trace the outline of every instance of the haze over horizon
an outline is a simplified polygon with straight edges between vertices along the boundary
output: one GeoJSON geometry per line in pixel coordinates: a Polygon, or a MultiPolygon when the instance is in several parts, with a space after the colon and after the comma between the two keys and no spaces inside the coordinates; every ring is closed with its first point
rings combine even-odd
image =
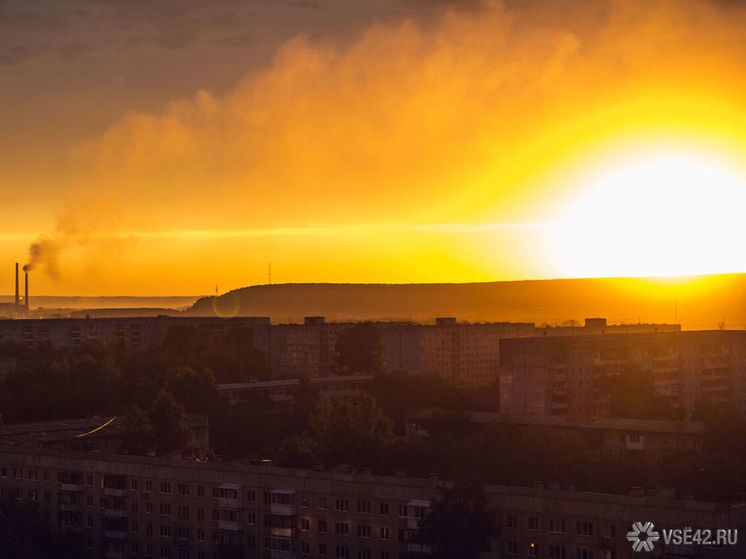
{"type": "Polygon", "coordinates": [[[633,2],[441,1],[196,2],[94,3],[84,0],[5,2],[0,9],[0,114],[5,133],[0,140],[0,186],[6,211],[0,230],[0,271],[7,270],[7,292],[11,292],[13,262],[31,264],[31,294],[84,295],[191,295],[266,283],[271,260],[273,283],[417,283],[474,282],[572,277],[669,276],[746,272],[746,254],[737,245],[746,233],[741,213],[746,204],[746,81],[740,68],[746,52],[746,7],[718,0],[633,2]]]}

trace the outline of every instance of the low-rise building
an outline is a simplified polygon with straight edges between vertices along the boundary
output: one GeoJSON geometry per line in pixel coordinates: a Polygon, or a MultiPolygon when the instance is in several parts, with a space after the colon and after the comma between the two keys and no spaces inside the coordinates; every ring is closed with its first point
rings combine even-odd
{"type": "MultiPolygon", "coordinates": [[[[278,404],[292,404],[296,393],[301,384],[301,379],[282,379],[277,380],[224,384],[218,385],[218,393],[232,405],[248,399],[253,395],[265,397],[278,404]]],[[[349,397],[359,392],[374,379],[369,375],[352,375],[348,376],[315,377],[308,379],[309,387],[321,396],[332,399],[349,397]]]]}

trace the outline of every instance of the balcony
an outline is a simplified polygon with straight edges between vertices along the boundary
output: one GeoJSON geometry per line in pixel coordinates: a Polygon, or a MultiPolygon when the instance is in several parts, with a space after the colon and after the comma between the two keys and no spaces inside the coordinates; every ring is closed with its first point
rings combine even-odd
{"type": "Polygon", "coordinates": [[[270,531],[271,535],[279,537],[292,538],[293,534],[292,528],[272,527],[271,526],[270,531]]]}
{"type": "Polygon", "coordinates": [[[105,530],[105,537],[108,538],[122,540],[126,540],[128,537],[128,533],[123,531],[113,530],[105,530]]]}
{"type": "Polygon", "coordinates": [[[60,505],[60,510],[64,512],[78,512],[82,510],[82,506],[80,504],[68,503],[69,504],[64,504],[60,505]]]}
{"type": "Polygon", "coordinates": [[[237,498],[218,498],[218,507],[228,509],[236,509],[240,508],[240,500],[237,498]]]}
{"type": "Polygon", "coordinates": [[[127,516],[127,510],[123,509],[105,508],[104,511],[104,516],[109,517],[114,517],[121,518],[127,516]]]}
{"type": "Polygon", "coordinates": [[[271,559],[295,559],[296,555],[294,551],[276,550],[271,550],[270,555],[271,559]]]}
{"type": "Polygon", "coordinates": [[[409,552],[418,553],[428,554],[432,553],[432,548],[429,546],[416,543],[408,543],[407,547],[409,552]]]}
{"type": "Polygon", "coordinates": [[[104,488],[104,495],[107,496],[117,497],[121,497],[125,496],[125,490],[121,489],[108,488],[104,488]]]}
{"type": "Polygon", "coordinates": [[[61,486],[61,491],[79,492],[83,490],[79,484],[71,483],[62,483],[61,486]]]}
{"type": "Polygon", "coordinates": [[[239,530],[239,523],[236,521],[219,520],[218,527],[221,530],[231,531],[238,532],[239,530]]]}
{"type": "Polygon", "coordinates": [[[274,503],[270,505],[270,514],[280,516],[291,516],[295,515],[295,509],[294,505],[288,504],[276,504],[274,503]]]}

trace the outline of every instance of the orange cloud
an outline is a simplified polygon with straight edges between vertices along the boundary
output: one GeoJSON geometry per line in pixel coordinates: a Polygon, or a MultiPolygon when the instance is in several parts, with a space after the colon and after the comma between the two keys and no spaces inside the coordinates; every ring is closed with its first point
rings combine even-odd
{"type": "MultiPolygon", "coordinates": [[[[342,46],[299,37],[284,45],[267,68],[249,73],[222,97],[203,91],[172,103],[158,114],[130,112],[99,137],[75,149],[72,174],[82,189],[102,192],[127,209],[129,223],[141,230],[208,229],[242,229],[354,223],[409,224],[542,221],[550,215],[554,203],[566,195],[568,162],[583,161],[584,154],[642,134],[715,136],[735,149],[743,150],[743,108],[744,11],[736,6],[724,8],[705,2],[648,2],[604,2],[522,3],[511,9],[496,7],[467,12],[446,12],[434,22],[416,24],[410,21],[374,24],[352,45],[342,46]]],[[[510,265],[487,265],[493,277],[511,277],[510,265]]],[[[407,234],[392,235],[392,243],[407,243],[407,234]]],[[[441,270],[426,276],[442,278],[441,270]]]]}

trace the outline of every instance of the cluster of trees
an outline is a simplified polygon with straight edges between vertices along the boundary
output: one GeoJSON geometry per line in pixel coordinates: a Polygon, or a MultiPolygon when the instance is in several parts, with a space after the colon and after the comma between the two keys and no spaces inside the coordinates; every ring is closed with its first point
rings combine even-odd
{"type": "Polygon", "coordinates": [[[185,410],[183,405],[175,399],[171,393],[162,389],[146,411],[135,404],[127,413],[124,420],[123,442],[127,453],[142,455],[152,453],[162,455],[185,448],[189,442],[190,433],[185,423],[185,410]]]}
{"type": "Polygon", "coordinates": [[[0,344],[0,359],[15,361],[15,372],[0,376],[0,409],[6,422],[31,421],[89,416],[97,414],[121,414],[133,406],[148,408],[162,388],[168,390],[190,411],[206,412],[216,398],[216,383],[243,381],[249,378],[267,378],[268,370],[262,353],[254,347],[252,328],[234,327],[216,340],[189,325],[175,325],[170,329],[162,346],[143,350],[129,350],[119,347],[105,347],[91,343],[79,348],[56,349],[49,346],[31,349],[11,342],[0,344]]]}

